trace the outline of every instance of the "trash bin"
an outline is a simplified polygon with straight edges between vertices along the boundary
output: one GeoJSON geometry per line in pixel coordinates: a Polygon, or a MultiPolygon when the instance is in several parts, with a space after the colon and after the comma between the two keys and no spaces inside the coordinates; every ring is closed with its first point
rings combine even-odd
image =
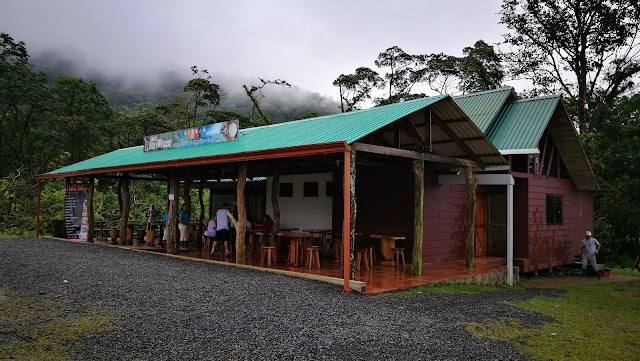
{"type": "Polygon", "coordinates": [[[117,240],[119,231],[117,228],[113,227],[111,227],[109,233],[111,240],[112,243],[115,243],[117,240]]]}

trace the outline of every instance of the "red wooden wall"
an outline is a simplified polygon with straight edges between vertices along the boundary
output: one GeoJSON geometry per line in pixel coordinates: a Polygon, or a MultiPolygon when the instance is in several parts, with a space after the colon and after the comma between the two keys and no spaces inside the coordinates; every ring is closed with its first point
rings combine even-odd
{"type": "Polygon", "coordinates": [[[526,236],[528,240],[528,264],[523,271],[528,272],[558,266],[572,262],[573,257],[580,254],[580,241],[583,237],[585,231],[593,229],[593,208],[592,193],[587,191],[578,191],[570,180],[566,179],[550,178],[522,173],[513,173],[517,183],[522,182],[527,184],[526,188],[528,193],[526,209],[528,210],[528,220],[526,230],[526,236]],[[558,225],[547,225],[546,218],[546,194],[562,195],[563,223],[558,225]]]}

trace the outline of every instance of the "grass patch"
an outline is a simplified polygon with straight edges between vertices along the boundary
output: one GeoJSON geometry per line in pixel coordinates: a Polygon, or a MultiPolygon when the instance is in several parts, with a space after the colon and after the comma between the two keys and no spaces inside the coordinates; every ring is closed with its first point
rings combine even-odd
{"type": "Polygon", "coordinates": [[[74,350],[69,344],[85,336],[113,329],[113,321],[117,314],[96,306],[73,304],[66,300],[56,300],[43,298],[37,299],[26,297],[18,297],[8,290],[0,289],[0,334],[2,338],[0,345],[0,359],[37,360],[71,360],[74,350]]]}
{"type": "Polygon", "coordinates": [[[494,285],[462,284],[437,283],[439,284],[432,284],[383,294],[380,296],[405,297],[417,294],[478,294],[512,290],[521,290],[526,287],[519,284],[512,286],[508,286],[504,284],[494,285]]]}
{"type": "Polygon", "coordinates": [[[640,313],[640,280],[621,283],[601,283],[574,285],[562,287],[568,292],[561,298],[538,297],[522,302],[508,303],[516,307],[548,315],[555,320],[536,328],[528,328],[518,321],[511,319],[492,320],[484,324],[472,323],[466,324],[466,329],[477,336],[499,341],[505,341],[514,344],[525,354],[536,360],[639,360],[637,350],[640,350],[640,323],[637,318],[640,313]]]}
{"type": "Polygon", "coordinates": [[[610,268],[611,270],[611,274],[614,275],[622,275],[640,277],[640,273],[639,271],[632,268],[627,268],[613,267],[615,268],[610,268]]]}

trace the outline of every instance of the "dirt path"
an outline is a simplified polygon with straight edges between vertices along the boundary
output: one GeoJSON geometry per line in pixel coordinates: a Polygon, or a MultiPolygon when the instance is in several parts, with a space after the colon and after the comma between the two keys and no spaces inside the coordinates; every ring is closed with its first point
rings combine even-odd
{"type": "Polygon", "coordinates": [[[600,279],[594,276],[585,278],[578,276],[562,276],[554,278],[544,277],[546,278],[530,279],[521,279],[521,283],[527,287],[544,288],[551,288],[569,285],[578,284],[601,283],[619,282],[640,281],[640,277],[624,275],[617,275],[613,274],[608,277],[603,277],[600,279]]]}

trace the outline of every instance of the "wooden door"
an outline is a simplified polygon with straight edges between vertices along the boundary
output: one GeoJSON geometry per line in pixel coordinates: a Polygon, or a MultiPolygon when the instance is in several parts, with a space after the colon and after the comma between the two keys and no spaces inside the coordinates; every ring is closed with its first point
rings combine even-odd
{"type": "Polygon", "coordinates": [[[487,207],[486,196],[482,194],[476,195],[476,216],[475,239],[475,257],[479,257],[486,256],[487,252],[487,207]]]}

